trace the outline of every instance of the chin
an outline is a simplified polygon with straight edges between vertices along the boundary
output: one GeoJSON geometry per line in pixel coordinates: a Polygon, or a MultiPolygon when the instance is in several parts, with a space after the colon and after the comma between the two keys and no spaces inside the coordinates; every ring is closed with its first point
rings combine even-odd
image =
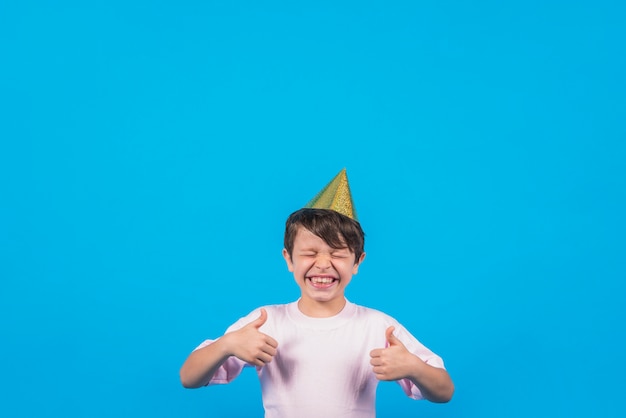
{"type": "Polygon", "coordinates": [[[332,302],[338,300],[342,300],[344,297],[343,293],[335,293],[331,295],[322,295],[310,294],[309,292],[309,298],[316,301],[317,302],[332,302]]]}

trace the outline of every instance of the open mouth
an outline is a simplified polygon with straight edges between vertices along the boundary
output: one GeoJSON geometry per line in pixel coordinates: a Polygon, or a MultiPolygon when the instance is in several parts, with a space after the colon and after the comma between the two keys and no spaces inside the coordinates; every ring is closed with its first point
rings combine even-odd
{"type": "Polygon", "coordinates": [[[313,287],[320,289],[325,289],[331,287],[334,283],[338,281],[338,279],[331,277],[326,277],[314,276],[312,277],[307,277],[313,287]]]}

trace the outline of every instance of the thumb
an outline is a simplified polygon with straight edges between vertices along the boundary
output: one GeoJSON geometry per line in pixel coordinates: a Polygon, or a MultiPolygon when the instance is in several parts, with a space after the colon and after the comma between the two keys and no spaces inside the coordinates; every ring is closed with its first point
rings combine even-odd
{"type": "Polygon", "coordinates": [[[253,326],[258,329],[259,328],[266,322],[268,316],[266,310],[263,308],[260,309],[261,313],[259,317],[255,320],[252,323],[253,326]]]}
{"type": "Polygon", "coordinates": [[[396,345],[400,345],[401,343],[393,334],[394,329],[395,331],[395,326],[392,326],[388,327],[385,333],[388,344],[390,346],[396,345]]]}

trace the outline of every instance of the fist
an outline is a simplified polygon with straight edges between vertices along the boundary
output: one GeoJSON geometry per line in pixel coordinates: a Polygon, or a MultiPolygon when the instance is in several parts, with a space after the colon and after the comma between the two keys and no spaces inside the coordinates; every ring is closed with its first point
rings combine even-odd
{"type": "Polygon", "coordinates": [[[412,367],[416,357],[409,352],[401,341],[393,335],[394,327],[390,326],[385,333],[387,343],[387,347],[372,350],[370,353],[371,358],[370,363],[373,367],[373,371],[377,379],[385,381],[389,381],[398,380],[407,377],[410,373],[412,367]]]}
{"type": "Polygon", "coordinates": [[[225,335],[223,338],[228,338],[231,353],[238,358],[254,366],[261,367],[270,362],[277,352],[278,343],[271,337],[259,331],[259,329],[267,320],[267,313],[265,309],[261,309],[260,317],[238,330],[225,335]]]}

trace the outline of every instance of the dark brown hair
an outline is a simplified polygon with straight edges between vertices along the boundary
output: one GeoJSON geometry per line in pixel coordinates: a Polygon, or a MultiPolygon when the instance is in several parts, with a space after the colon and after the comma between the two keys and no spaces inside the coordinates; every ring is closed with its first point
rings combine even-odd
{"type": "Polygon", "coordinates": [[[294,242],[299,227],[303,227],[322,239],[328,245],[332,248],[338,249],[348,247],[355,255],[355,263],[359,260],[364,251],[364,247],[365,235],[358,221],[352,219],[333,210],[327,209],[304,208],[292,213],[288,218],[286,222],[284,241],[284,245],[290,257],[292,257],[294,242]]]}

